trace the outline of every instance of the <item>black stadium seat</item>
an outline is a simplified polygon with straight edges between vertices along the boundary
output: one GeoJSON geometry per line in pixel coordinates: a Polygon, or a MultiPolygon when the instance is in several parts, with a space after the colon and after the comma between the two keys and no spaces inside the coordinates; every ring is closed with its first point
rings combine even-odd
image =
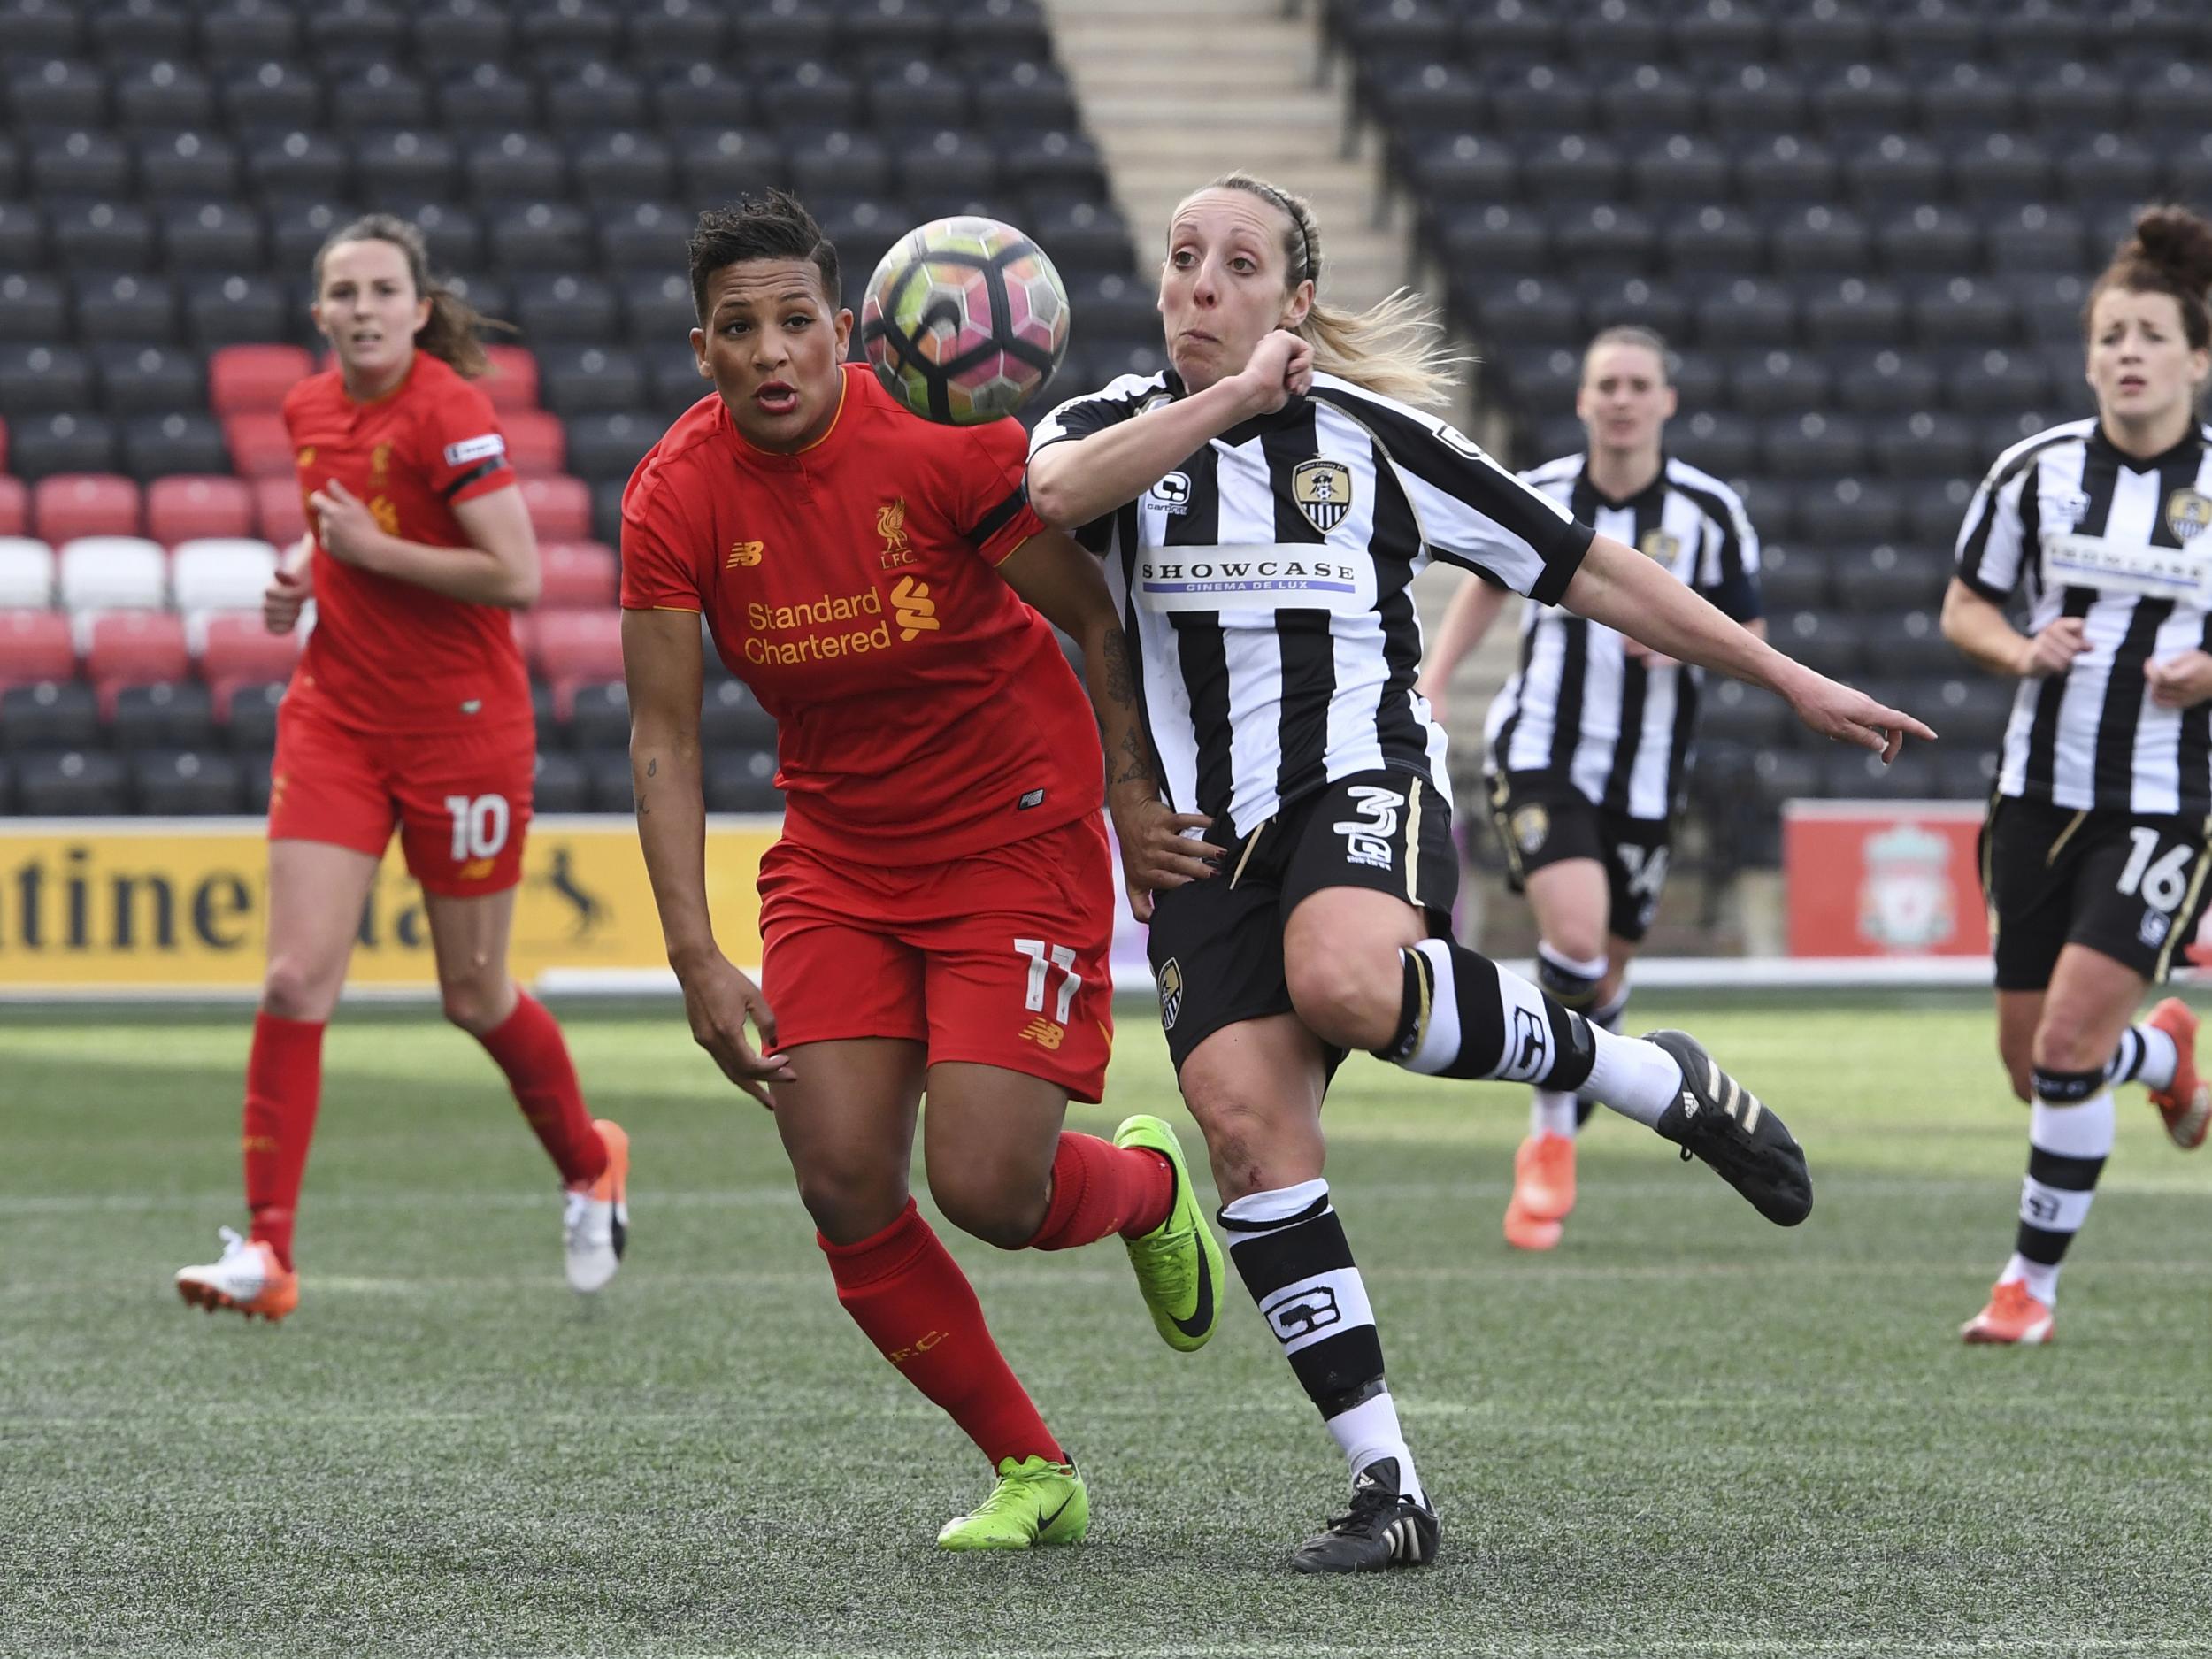
{"type": "Polygon", "coordinates": [[[123,763],[115,756],[97,749],[25,755],[15,761],[18,809],[27,816],[98,816],[121,813],[127,804],[123,763]]]}
{"type": "MultiPolygon", "coordinates": [[[[774,184],[797,184],[843,242],[850,298],[892,238],[926,216],[981,210],[1021,224],[1041,239],[1075,291],[1079,345],[1051,396],[1162,363],[1149,258],[1140,264],[1037,0],[653,0],[631,7],[600,0],[0,0],[0,506],[21,486],[64,472],[123,473],[94,491],[123,492],[105,528],[137,530],[137,484],[252,466],[254,524],[273,538],[297,534],[286,440],[267,406],[219,420],[210,408],[209,354],[234,345],[322,345],[309,319],[309,264],[335,229],[365,209],[399,212],[426,231],[434,267],[475,305],[518,326],[533,373],[500,384],[518,443],[540,473],[563,465],[588,489],[593,531],[618,542],[619,495],[637,457],[703,393],[686,338],[695,320],[685,246],[696,207],[774,184]]],[[[238,684],[211,675],[109,692],[109,720],[87,684],[18,688],[0,712],[11,772],[0,810],[213,811],[265,806],[279,684],[238,684]]],[[[1616,51],[1582,66],[1566,51],[1545,74],[1531,58],[1486,63],[1448,81],[1545,108],[1571,107],[1617,86],[1624,111],[1609,125],[1643,139],[1670,112],[1681,138],[1641,180],[1653,202],[1725,189],[1729,161],[1696,127],[1686,71],[1642,75],[1616,51]]],[[[772,721],[716,666],[702,718],[731,757],[711,783],[718,810],[774,810],[772,721]]],[[[575,759],[548,766],[541,808],[629,807],[618,687],[580,699],[575,759]]],[[[1617,136],[1592,136],[1586,157],[1560,150],[1539,173],[1585,199],[1540,232],[1612,258],[1611,242],[1642,250],[1648,226],[1588,184],[1622,171],[1617,136]]],[[[1581,281],[1580,303],[1604,314],[1687,326],[1680,296],[1622,257],[1610,280],[1581,281]]],[[[1431,36],[1455,63],[1479,7],[1440,0],[1431,36]]],[[[1462,199],[1483,206],[1514,197],[1522,156],[1509,153],[1511,191],[1463,180],[1462,199]]],[[[1632,7],[1616,36],[1664,44],[1664,21],[1632,7]]],[[[1554,39],[1555,27],[1497,17],[1501,39],[1554,39]]],[[[547,718],[548,746],[572,734],[547,718]]]]}

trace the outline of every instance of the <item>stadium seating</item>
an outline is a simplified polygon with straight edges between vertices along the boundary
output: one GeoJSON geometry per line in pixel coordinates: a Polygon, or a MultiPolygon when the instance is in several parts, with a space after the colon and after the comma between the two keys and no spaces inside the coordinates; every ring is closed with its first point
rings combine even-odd
{"type": "Polygon", "coordinates": [[[1751,840],[1771,852],[1776,804],[1795,794],[1982,793],[1986,768],[1965,752],[2002,729],[1999,701],[1932,628],[1967,494],[2000,450],[2029,432],[2088,411],[2079,317],[2089,279],[2126,230],[2134,204],[2162,193],[2202,205],[2212,174],[2199,107],[2212,12],[2147,5],[2107,20],[2089,8],[2040,6],[2031,27],[1979,0],[1753,6],[1717,0],[1648,6],[1617,0],[1588,28],[1567,25],[1571,9],[1507,0],[1324,0],[1329,38],[1348,61],[1358,111],[1380,128],[1393,174],[1410,193],[1425,251],[1448,273],[1447,303],[1481,352],[1480,396],[1513,417],[1522,465],[1583,446],[1571,411],[1580,344],[1602,326],[1637,321],[1658,328],[1678,350],[1682,414],[1669,433],[1672,450],[1740,485],[1768,547],[1767,590],[1777,637],[1825,666],[1881,677],[1945,733],[1944,758],[1875,776],[1808,739],[1756,694],[1716,687],[1706,736],[1762,800],[1751,840]]]}
{"type": "MultiPolygon", "coordinates": [[[[0,685],[14,701],[0,715],[0,811],[252,810],[266,799],[271,684],[288,673],[299,641],[262,633],[257,606],[270,560],[305,530],[292,449],[275,411],[320,354],[309,319],[309,264],[330,232],[363,208],[395,210],[425,227],[435,263],[475,304],[518,329],[495,336],[488,380],[545,555],[545,596],[524,634],[562,611],[612,610],[621,484],[670,419],[703,393],[685,339],[694,319],[682,248],[696,207],[771,183],[799,187],[841,241],[850,299],[892,238],[922,219],[980,206],[1039,234],[1078,297],[1070,383],[1157,348],[1156,319],[1035,0],[682,0],[632,8],[588,0],[241,0],[76,7],[20,0],[0,16],[0,685]],[[158,658],[173,680],[135,684],[154,656],[136,626],[105,619],[131,611],[170,611],[158,658]],[[77,680],[97,636],[104,690],[77,680]]],[[[605,626],[585,645],[554,644],[541,810],[629,809],[611,692],[621,672],[605,626]],[[580,699],[589,742],[563,726],[580,699]]],[[[708,725],[743,751],[710,786],[723,810],[772,807],[772,724],[740,689],[710,680],[708,725]]]]}

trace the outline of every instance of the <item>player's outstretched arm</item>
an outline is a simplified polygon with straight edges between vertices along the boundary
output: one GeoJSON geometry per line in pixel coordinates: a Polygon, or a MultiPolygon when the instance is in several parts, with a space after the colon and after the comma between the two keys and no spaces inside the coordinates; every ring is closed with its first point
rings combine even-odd
{"type": "Polygon", "coordinates": [[[1287,331],[1278,330],[1261,340],[1245,370],[1207,388],[1086,436],[1047,443],[1032,456],[1027,474],[1031,504],[1048,526],[1074,530],[1133,501],[1204,445],[1240,421],[1280,409],[1291,396],[1304,394],[1311,384],[1312,354],[1310,343],[1287,331]]]}
{"type": "Polygon", "coordinates": [[[412,542],[385,532],[362,501],[334,479],[310,496],[322,547],[333,558],[465,602],[520,609],[535,603],[542,585],[535,536],[518,488],[511,485],[454,504],[453,513],[470,544],[460,549],[412,542]]]}
{"type": "Polygon", "coordinates": [[[1440,719],[1445,714],[1448,701],[1449,682],[1460,662],[1481,642],[1504,607],[1509,590],[1471,574],[1454,594],[1434,639],[1425,649],[1417,687],[1440,719]]]}
{"type": "Polygon", "coordinates": [[[996,568],[1018,596],[1078,642],[1083,654],[1087,689],[1100,724],[1107,778],[1107,802],[1121,850],[1130,902],[1139,920],[1149,920],[1152,892],[1211,875],[1223,849],[1194,838],[1211,823],[1202,815],[1173,813],[1165,803],[1141,724],[1133,661],[1097,561],[1063,534],[1049,531],[1026,539],[996,568]]]}
{"type": "Polygon", "coordinates": [[[1638,552],[1609,536],[1596,536],[1563,595],[1567,609],[1609,626],[1655,651],[1770,688],[1787,700],[1802,722],[1823,735],[1880,752],[1886,761],[1894,758],[1908,733],[1932,741],[1937,733],[1910,715],[1879,703],[1855,689],[1816,672],[1778,651],[1638,552]]]}
{"type": "Polygon", "coordinates": [[[637,820],[642,850],[672,966],[679,976],[694,1037],[735,1084],[766,1107],[774,1105],[768,1084],[790,1078],[788,1066],[754,1049],[745,1033],[749,1017],[758,1029],[763,1049],[773,1050],[776,1037],[773,1016],[757,987],[724,957],[714,940],[704,875],[704,814],[699,727],[703,672],[699,618],[690,611],[626,610],[622,630],[626,679],[632,713],[631,759],[637,820]]]}

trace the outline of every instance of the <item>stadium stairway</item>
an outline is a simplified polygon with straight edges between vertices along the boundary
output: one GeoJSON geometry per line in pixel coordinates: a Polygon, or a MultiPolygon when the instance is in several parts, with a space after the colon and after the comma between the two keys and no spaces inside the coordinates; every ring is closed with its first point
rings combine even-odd
{"type": "MultiPolygon", "coordinates": [[[[1342,65],[1330,61],[1317,8],[1289,8],[1278,0],[1046,0],[1059,61],[1066,65],[1108,169],[1112,194],[1136,241],[1141,271],[1156,273],[1159,238],[1174,206],[1194,183],[1235,166],[1294,189],[1310,199],[1323,234],[1325,278],[1333,303],[1360,310],[1408,282],[1417,264],[1409,214],[1385,178],[1380,142],[1356,127],[1342,65]]],[[[1514,664],[1513,630],[1502,624],[1455,678],[1455,705],[1479,715],[1514,664]]],[[[1460,573],[1440,569],[1425,573],[1415,588],[1425,626],[1432,632],[1460,573]]],[[[1473,756],[1472,732],[1455,733],[1460,760],[1473,756]]],[[[1463,401],[1449,416],[1471,429],[1471,411],[1463,401]]]]}

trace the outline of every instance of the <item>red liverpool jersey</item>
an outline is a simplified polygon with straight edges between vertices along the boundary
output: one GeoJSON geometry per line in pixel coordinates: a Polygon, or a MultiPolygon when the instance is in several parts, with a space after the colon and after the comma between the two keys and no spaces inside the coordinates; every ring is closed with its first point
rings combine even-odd
{"type": "MultiPolygon", "coordinates": [[[[347,726],[378,732],[434,731],[528,719],[531,710],[528,680],[507,609],[454,599],[334,560],[317,544],[312,569],[317,618],[290,691],[347,726]]],[[[516,482],[489,399],[445,362],[418,349],[407,376],[393,391],[366,403],[349,397],[335,367],[295,386],[282,405],[303,499],[334,478],[365,503],[387,534],[437,548],[469,546],[453,506],[516,482]]]]}
{"type": "Polygon", "coordinates": [[[1091,710],[1048,626],[993,570],[1041,525],[1025,498],[1025,436],[1011,419],[965,429],[926,422],[894,403],[865,365],[846,365],[840,411],[828,434],[796,455],[762,452],[741,437],[718,396],[704,398],[677,421],[634,471],[624,499],[623,606],[704,612],[720,657],[777,720],[787,832],[796,840],[884,864],[928,864],[1047,832],[1101,806],[1103,766],[1091,710]]]}

